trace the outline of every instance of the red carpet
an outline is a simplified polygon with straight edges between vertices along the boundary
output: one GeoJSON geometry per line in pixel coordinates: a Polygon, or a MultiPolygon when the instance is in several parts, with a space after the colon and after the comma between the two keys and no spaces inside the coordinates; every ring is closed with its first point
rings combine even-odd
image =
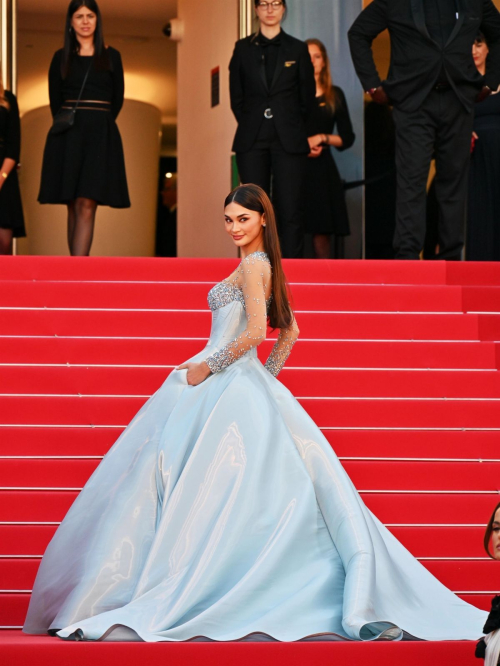
{"type": "MultiPolygon", "coordinates": [[[[37,567],[48,541],[83,484],[135,412],[175,366],[204,346],[211,325],[205,297],[210,286],[233,270],[235,260],[168,260],[107,258],[0,257],[0,627],[0,664],[17,664],[126,664],[160,656],[187,664],[279,663],[420,664],[474,664],[473,647],[470,643],[354,644],[292,644],[74,645],[45,637],[27,637],[14,630],[22,625],[37,567]]],[[[500,265],[432,262],[287,261],[286,266],[302,336],[280,378],[290,388],[325,433],[369,507],[428,569],[459,595],[482,608],[488,608],[492,594],[500,589],[498,565],[486,558],[480,546],[485,523],[500,495],[500,265]]],[[[269,339],[259,349],[264,358],[273,343],[269,339]]]]}

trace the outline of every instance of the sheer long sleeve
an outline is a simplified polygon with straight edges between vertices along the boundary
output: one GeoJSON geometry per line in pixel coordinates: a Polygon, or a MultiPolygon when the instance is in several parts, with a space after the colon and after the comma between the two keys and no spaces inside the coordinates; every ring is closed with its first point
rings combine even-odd
{"type": "Polygon", "coordinates": [[[266,288],[271,278],[271,267],[267,260],[251,255],[242,261],[240,269],[236,275],[236,279],[241,282],[241,287],[244,298],[247,321],[247,326],[241,335],[237,337],[221,349],[210,356],[205,360],[212,373],[217,373],[229,366],[253,348],[258,346],[266,338],[267,322],[266,288]]]}
{"type": "Polygon", "coordinates": [[[281,329],[277,340],[265,364],[265,368],[275,377],[279,374],[290,354],[294,345],[298,338],[299,334],[299,330],[295,318],[294,319],[292,325],[286,329],[281,329]]]}

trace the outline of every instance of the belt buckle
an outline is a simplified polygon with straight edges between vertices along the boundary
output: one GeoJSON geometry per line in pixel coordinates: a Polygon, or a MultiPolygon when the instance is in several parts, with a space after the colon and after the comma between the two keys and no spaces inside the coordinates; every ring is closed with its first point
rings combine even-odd
{"type": "Polygon", "coordinates": [[[264,112],[264,117],[267,119],[272,119],[273,117],[272,111],[271,108],[267,108],[264,112]]]}

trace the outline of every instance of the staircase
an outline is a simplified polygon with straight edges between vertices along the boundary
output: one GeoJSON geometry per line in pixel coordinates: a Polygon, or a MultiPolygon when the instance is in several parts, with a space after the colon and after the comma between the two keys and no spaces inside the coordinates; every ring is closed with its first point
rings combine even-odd
{"type": "MultiPolygon", "coordinates": [[[[500,590],[500,565],[488,559],[481,547],[485,525],[500,495],[500,264],[476,263],[290,260],[285,262],[301,336],[280,378],[320,426],[370,509],[384,522],[395,536],[441,581],[466,601],[488,610],[491,596],[500,590]]],[[[0,662],[26,664],[37,654],[38,663],[87,663],[90,658],[124,665],[140,648],[153,658],[161,648],[179,660],[202,659],[208,664],[254,663],[258,651],[261,663],[323,662],[334,654],[352,664],[420,663],[442,654],[438,663],[474,664],[471,643],[385,645],[331,644],[271,645],[134,645],[129,647],[107,644],[76,646],[46,637],[24,637],[20,633],[36,571],[47,544],[84,483],[134,414],[176,366],[204,347],[211,322],[205,299],[211,285],[234,270],[236,260],[27,257],[0,257],[0,627],[0,662]]],[[[258,348],[262,359],[271,351],[272,338],[258,348]]]]}

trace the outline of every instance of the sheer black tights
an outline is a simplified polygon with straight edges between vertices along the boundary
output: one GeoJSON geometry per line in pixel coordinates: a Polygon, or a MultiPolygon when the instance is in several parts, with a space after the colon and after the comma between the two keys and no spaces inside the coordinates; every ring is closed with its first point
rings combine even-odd
{"type": "Polygon", "coordinates": [[[94,230],[95,217],[97,208],[97,202],[91,199],[80,197],[68,203],[68,244],[71,256],[88,256],[91,248],[94,230]]]}
{"type": "Polygon", "coordinates": [[[0,255],[8,255],[12,254],[12,249],[13,245],[12,241],[13,237],[13,234],[11,229],[0,228],[0,255]]]}

